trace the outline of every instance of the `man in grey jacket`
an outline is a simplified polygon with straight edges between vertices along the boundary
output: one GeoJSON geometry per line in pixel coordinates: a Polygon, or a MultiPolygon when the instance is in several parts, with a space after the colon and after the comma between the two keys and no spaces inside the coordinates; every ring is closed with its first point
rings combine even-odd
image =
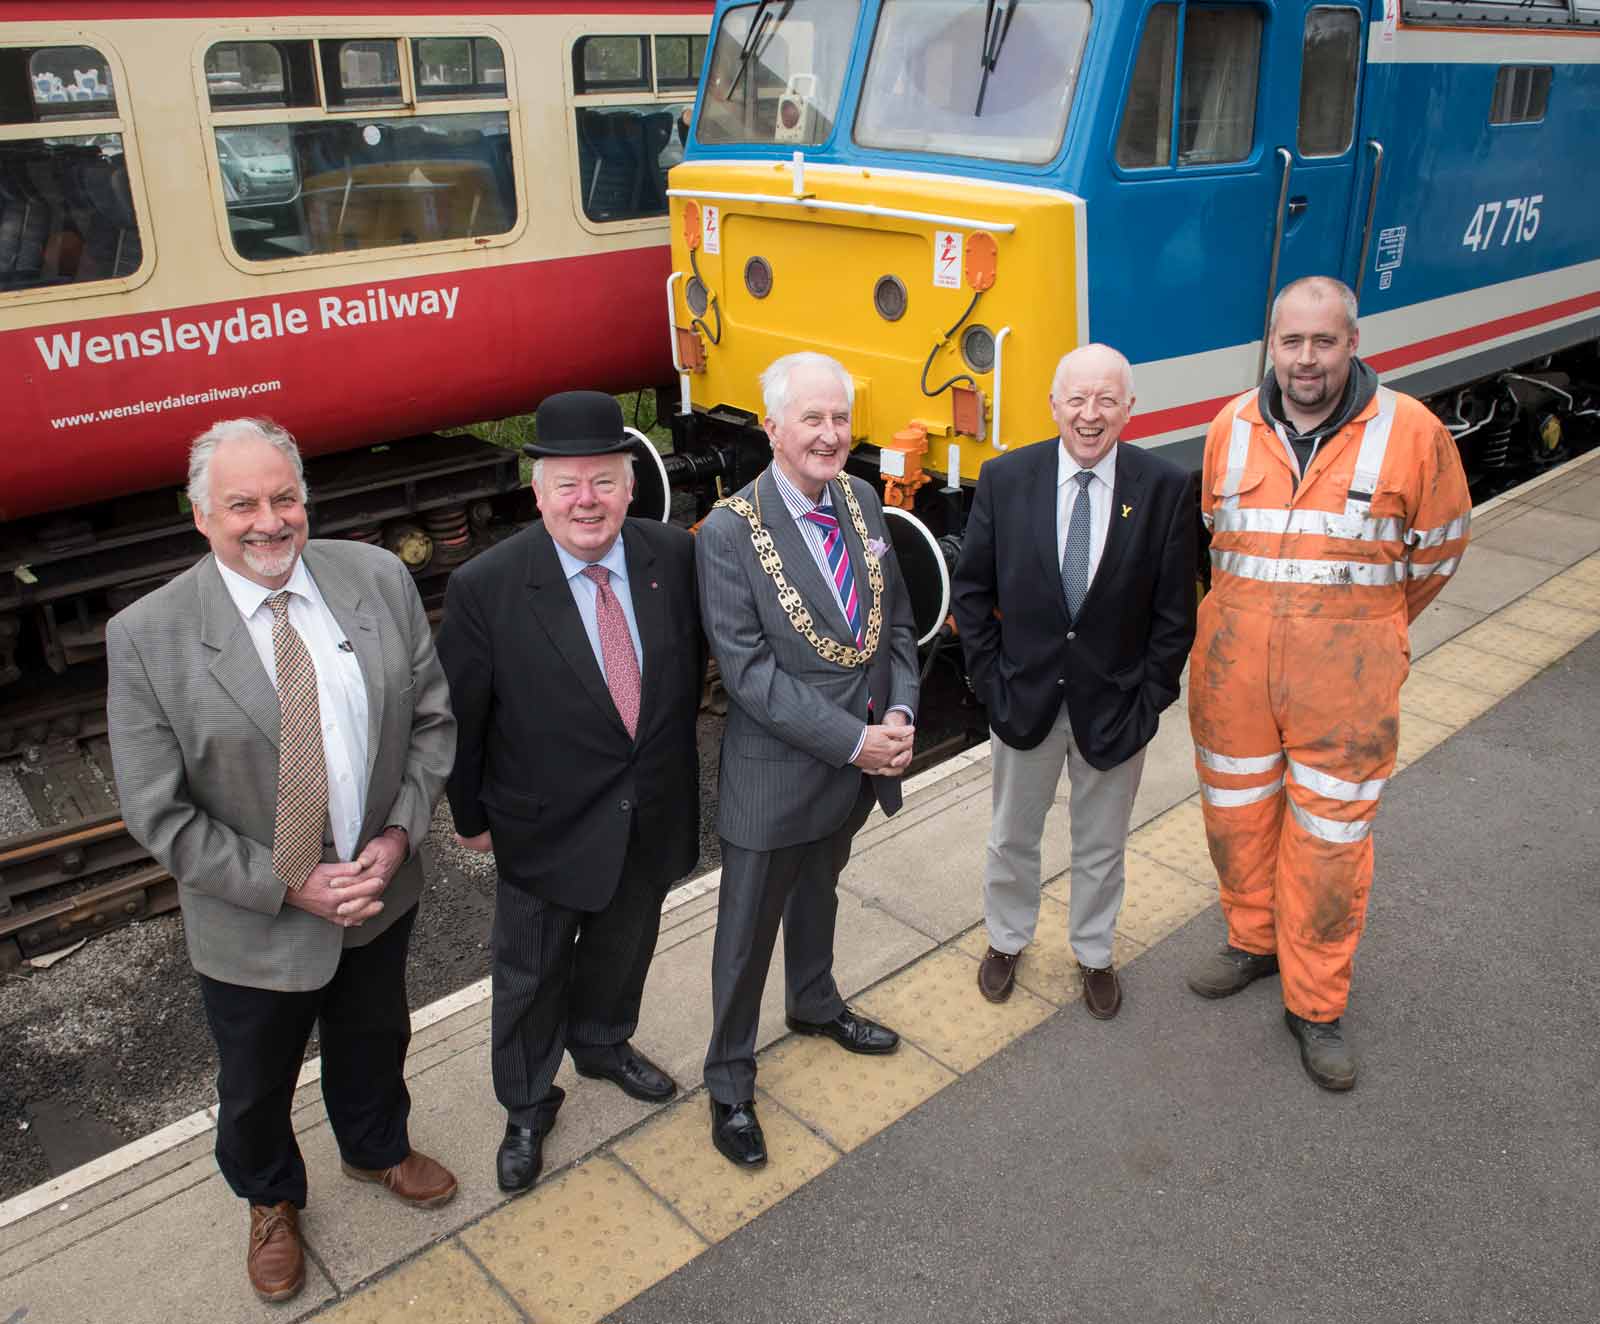
{"type": "Polygon", "coordinates": [[[289,1117],[295,1084],[312,1027],[321,1033],[323,1095],[347,1176],[381,1184],[405,1203],[431,1208],[455,1195],[455,1177],[409,1144],[403,1066],[410,1033],[403,965],[423,879],[416,854],[453,759],[456,727],[426,618],[411,577],[393,555],[360,543],[308,540],[303,470],[289,434],[263,419],[216,423],[191,448],[189,494],[195,522],[213,553],[111,619],[107,631],[109,732],[122,811],[130,832],[177,879],[188,947],[219,1056],[217,1161],[232,1190],[250,1204],[247,1276],[262,1300],[287,1300],[305,1281],[297,1213],[306,1203],[306,1172],[289,1117]]]}
{"type": "Polygon", "coordinates": [[[766,1148],[753,1102],[759,1006],[780,921],[784,929],[787,1023],[797,1033],[828,1036],[848,1051],[873,1054],[894,1051],[899,1036],[846,1007],[832,975],[837,879],[875,799],[888,814],[900,808],[899,777],[911,759],[918,676],[915,633],[909,601],[872,486],[842,473],[851,438],[852,380],[840,363],[817,353],[781,357],[761,376],[773,462],[755,481],[713,511],[701,528],[696,551],[702,622],[730,701],[722,747],[718,829],[722,842],[722,871],[712,973],[714,1025],[705,1064],[715,1147],[740,1167],[766,1163],[766,1148]]]}

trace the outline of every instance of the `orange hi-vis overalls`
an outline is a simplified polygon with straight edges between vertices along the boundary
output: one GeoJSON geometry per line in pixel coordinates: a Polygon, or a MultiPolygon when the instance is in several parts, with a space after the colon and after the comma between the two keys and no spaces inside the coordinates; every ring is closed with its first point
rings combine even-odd
{"type": "Polygon", "coordinates": [[[1436,418],[1416,400],[1381,387],[1367,406],[1319,447],[1297,487],[1297,463],[1286,437],[1263,420],[1255,390],[1234,400],[1210,425],[1205,450],[1201,511],[1211,534],[1212,589],[1201,605],[1190,667],[1190,717],[1208,839],[1232,946],[1259,954],[1278,953],[1285,1007],[1306,1020],[1329,1021],[1343,1014],[1372,875],[1371,825],[1397,753],[1400,689],[1409,665],[1408,624],[1443,587],[1466,548],[1470,518],[1468,487],[1453,440],[1436,418]]]}

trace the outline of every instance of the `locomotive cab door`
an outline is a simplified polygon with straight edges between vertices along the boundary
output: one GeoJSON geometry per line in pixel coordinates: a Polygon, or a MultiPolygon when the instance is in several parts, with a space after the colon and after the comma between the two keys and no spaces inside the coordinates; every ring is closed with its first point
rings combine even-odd
{"type": "MultiPolygon", "coordinates": [[[[1357,261],[1354,225],[1363,178],[1363,148],[1359,132],[1361,82],[1367,27],[1362,9],[1350,3],[1319,3],[1306,6],[1299,36],[1299,77],[1275,79],[1276,103],[1269,110],[1269,122],[1282,127],[1276,143],[1280,190],[1275,226],[1278,247],[1275,279],[1269,297],[1294,279],[1310,275],[1334,275],[1354,287],[1357,261]]],[[[1281,15],[1287,26],[1294,22],[1292,9],[1281,15]]],[[[1290,33],[1278,48],[1288,53],[1290,33]]]]}

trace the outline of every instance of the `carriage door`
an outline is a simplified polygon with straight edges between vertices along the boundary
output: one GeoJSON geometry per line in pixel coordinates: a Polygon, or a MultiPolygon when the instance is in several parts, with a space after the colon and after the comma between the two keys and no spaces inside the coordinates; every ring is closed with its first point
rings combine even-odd
{"type": "Polygon", "coordinates": [[[1316,4],[1307,8],[1301,35],[1298,104],[1293,141],[1279,151],[1279,170],[1285,169],[1284,154],[1289,154],[1287,189],[1278,218],[1282,233],[1275,291],[1300,276],[1318,274],[1335,275],[1353,285],[1356,258],[1350,241],[1352,215],[1361,174],[1358,128],[1358,90],[1365,38],[1363,11],[1349,4],[1316,4]]]}

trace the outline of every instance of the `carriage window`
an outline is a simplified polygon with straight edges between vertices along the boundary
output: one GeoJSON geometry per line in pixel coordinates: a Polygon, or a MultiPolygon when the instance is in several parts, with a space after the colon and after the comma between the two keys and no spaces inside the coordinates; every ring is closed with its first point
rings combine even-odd
{"type": "Polygon", "coordinates": [[[1360,12],[1346,8],[1316,7],[1307,14],[1304,35],[1297,146],[1301,157],[1325,157],[1342,155],[1352,145],[1362,24],[1360,12]]]}
{"type": "Polygon", "coordinates": [[[1203,9],[1190,6],[1186,14],[1180,91],[1178,165],[1215,164],[1242,160],[1249,156],[1252,147],[1262,21],[1259,13],[1251,9],[1203,9]]]}
{"type": "Polygon", "coordinates": [[[15,128],[0,144],[0,293],[75,286],[130,276],[142,265],[143,251],[130,185],[123,130],[110,68],[100,51],[82,46],[0,48],[0,124],[37,126],[37,132],[15,128]],[[67,126],[61,120],[84,121],[67,126]]]}
{"type": "Polygon", "coordinates": [[[500,98],[506,96],[506,80],[503,55],[497,42],[486,38],[425,38],[413,42],[414,80],[418,100],[500,98]]]}
{"type": "Polygon", "coordinates": [[[855,139],[860,145],[907,151],[946,153],[1041,164],[1055,156],[1062,141],[1090,17],[1089,0],[1021,0],[1008,7],[979,6],[968,0],[884,0],[855,127],[855,139]]]}
{"type": "Polygon", "coordinates": [[[702,35],[661,35],[654,39],[655,63],[658,88],[692,88],[696,86],[705,60],[707,38],[702,35]]]}
{"type": "Polygon", "coordinates": [[[1130,84],[1119,133],[1116,155],[1117,163],[1126,168],[1144,168],[1170,165],[1171,155],[1177,20],[1176,5],[1164,4],[1151,9],[1130,84]]]}
{"type": "Polygon", "coordinates": [[[647,38],[643,36],[589,36],[578,40],[573,49],[575,90],[580,94],[591,92],[650,91],[651,80],[647,38]]]}
{"type": "Polygon", "coordinates": [[[273,42],[257,41],[220,43],[207,50],[204,65],[210,106],[213,110],[316,106],[318,98],[310,41],[273,42]]]}
{"type": "Polygon", "coordinates": [[[1545,115],[1552,76],[1552,67],[1503,66],[1498,70],[1489,116],[1490,124],[1524,123],[1542,120],[1545,115]]]}
{"type": "Polygon", "coordinates": [[[795,0],[791,3],[763,3],[735,7],[724,11],[713,46],[696,134],[701,143],[775,143],[798,146],[821,144],[832,134],[860,5],[858,0],[795,0]]]}
{"type": "Polygon", "coordinates": [[[405,97],[400,81],[400,64],[397,39],[325,41],[319,43],[326,103],[329,108],[360,108],[404,105],[405,97]]]}

